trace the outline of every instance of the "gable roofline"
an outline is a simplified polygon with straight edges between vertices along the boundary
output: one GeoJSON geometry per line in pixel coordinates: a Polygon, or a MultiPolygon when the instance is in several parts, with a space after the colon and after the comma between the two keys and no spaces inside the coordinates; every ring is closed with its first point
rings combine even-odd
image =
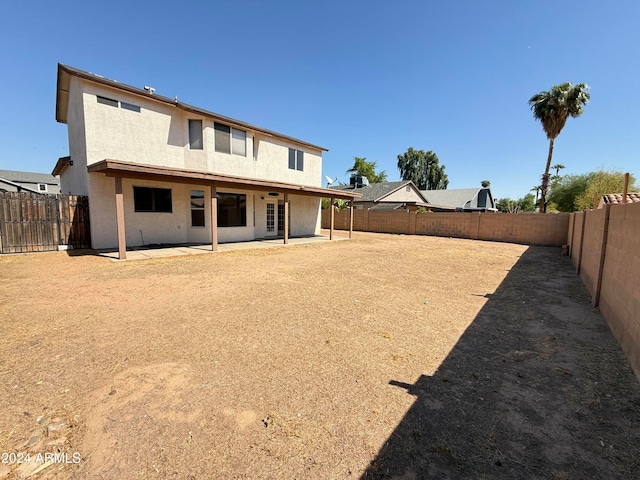
{"type": "Polygon", "coordinates": [[[379,202],[386,197],[405,187],[409,184],[411,185],[418,194],[420,196],[422,196],[417,188],[414,183],[410,180],[409,181],[405,181],[403,182],[394,189],[386,193],[373,201],[375,202],[379,202]]]}
{"type": "Polygon", "coordinates": [[[54,176],[56,175],[37,172],[31,172],[11,170],[0,170],[0,177],[4,179],[19,183],[21,182],[28,183],[55,185],[59,185],[59,179],[54,176]]]}
{"type": "Polygon", "coordinates": [[[324,147],[318,146],[305,141],[269,130],[197,107],[153,93],[135,87],[66,65],[58,63],[56,102],[56,122],[67,123],[68,104],[70,80],[73,76],[101,85],[161,103],[172,106],[187,112],[211,118],[220,122],[265,136],[277,138],[319,151],[329,151],[324,147]]]}
{"type": "Polygon", "coordinates": [[[0,177],[0,183],[4,183],[8,185],[10,185],[16,188],[19,192],[23,190],[33,193],[41,194],[44,192],[40,192],[34,189],[27,187],[24,186],[9,180],[2,177],[0,177]]]}
{"type": "Polygon", "coordinates": [[[362,198],[357,201],[362,202],[372,202],[377,203],[384,200],[385,198],[410,184],[419,198],[423,198],[420,192],[411,180],[402,180],[400,181],[373,183],[357,187],[350,185],[331,186],[329,188],[337,190],[358,192],[362,194],[362,198]],[[384,188],[389,187],[389,189],[384,188]]]}

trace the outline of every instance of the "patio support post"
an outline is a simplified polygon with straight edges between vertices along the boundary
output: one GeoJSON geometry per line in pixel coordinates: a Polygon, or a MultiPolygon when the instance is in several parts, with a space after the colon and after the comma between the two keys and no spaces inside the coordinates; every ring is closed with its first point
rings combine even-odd
{"type": "Polygon", "coordinates": [[[353,238],[352,237],[353,225],[354,205],[354,201],[353,198],[350,202],[349,225],[349,239],[353,238]]]}
{"type": "Polygon", "coordinates": [[[289,236],[289,195],[288,193],[284,193],[284,244],[288,244],[289,236]]]}
{"type": "Polygon", "coordinates": [[[115,177],[115,191],[116,213],[116,221],[118,244],[118,257],[121,261],[126,259],[126,240],[125,231],[124,210],[124,206],[122,182],[122,177],[115,177]]]}
{"type": "Polygon", "coordinates": [[[212,184],[210,190],[210,218],[211,232],[212,244],[211,251],[217,251],[218,243],[218,237],[217,214],[217,190],[215,184],[212,184]]]}
{"type": "Polygon", "coordinates": [[[334,203],[334,199],[332,196],[330,199],[330,240],[334,239],[333,238],[334,224],[335,210],[334,203]]]}

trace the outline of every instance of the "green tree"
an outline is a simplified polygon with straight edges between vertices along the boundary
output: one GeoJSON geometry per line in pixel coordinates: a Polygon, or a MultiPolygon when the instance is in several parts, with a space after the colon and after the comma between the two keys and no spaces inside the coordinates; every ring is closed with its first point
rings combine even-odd
{"type": "Polygon", "coordinates": [[[518,202],[520,206],[520,210],[523,211],[535,211],[535,199],[533,194],[529,193],[522,198],[518,200],[518,202]]]}
{"type": "Polygon", "coordinates": [[[449,183],[444,164],[440,166],[438,156],[432,151],[414,150],[412,146],[403,154],[398,156],[398,167],[402,180],[410,180],[414,182],[420,190],[439,190],[446,189],[449,183]]]}
{"type": "Polygon", "coordinates": [[[559,171],[562,169],[566,168],[564,164],[559,163],[554,165],[551,168],[555,170],[556,171],[555,175],[551,177],[551,181],[556,180],[561,178],[560,174],[559,176],[559,171]]]}
{"type": "MultiPolygon", "coordinates": [[[[603,194],[622,193],[624,188],[624,173],[618,172],[597,171],[593,173],[585,190],[577,197],[575,202],[577,210],[596,209],[603,194]]],[[[630,174],[629,187],[629,192],[636,191],[635,179],[630,174]]]]}
{"type": "Polygon", "coordinates": [[[500,212],[509,213],[517,213],[523,211],[534,211],[535,207],[534,194],[528,193],[523,197],[516,200],[506,197],[507,198],[498,199],[496,202],[496,207],[500,212]]]}
{"type": "Polygon", "coordinates": [[[549,201],[554,203],[559,211],[564,212],[573,212],[578,210],[576,202],[577,198],[586,190],[593,175],[592,173],[577,175],[566,175],[559,179],[552,180],[551,189],[551,193],[549,197],[549,201]]]}
{"type": "Polygon", "coordinates": [[[362,176],[367,178],[370,183],[381,183],[387,181],[387,175],[385,171],[378,173],[375,171],[377,164],[375,161],[367,161],[365,157],[354,157],[354,166],[345,172],[352,175],[350,176],[362,176]]]}
{"type": "MultiPolygon", "coordinates": [[[[553,181],[551,187],[551,193],[549,200],[557,205],[558,210],[564,212],[572,212],[592,208],[596,208],[602,195],[609,193],[622,193],[624,186],[624,173],[617,171],[601,171],[601,170],[578,175],[567,175],[553,181]]],[[[630,174],[630,180],[629,191],[633,191],[637,188],[635,184],[635,178],[630,174]]]]}
{"type": "Polygon", "coordinates": [[[540,121],[549,141],[549,149],[545,171],[542,177],[540,204],[540,212],[546,212],[546,200],[550,177],[549,171],[551,166],[554,142],[562,130],[569,116],[578,118],[583,112],[583,106],[587,104],[590,98],[589,85],[582,83],[575,85],[567,82],[560,85],[555,85],[548,91],[543,91],[531,97],[529,101],[529,105],[533,112],[534,118],[540,121]]]}

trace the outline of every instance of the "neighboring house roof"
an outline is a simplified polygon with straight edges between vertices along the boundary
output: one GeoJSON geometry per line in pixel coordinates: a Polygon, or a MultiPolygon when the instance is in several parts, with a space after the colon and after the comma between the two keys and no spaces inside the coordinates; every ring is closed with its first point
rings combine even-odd
{"type": "MultiPolygon", "coordinates": [[[[375,202],[373,203],[384,202],[385,198],[405,187],[409,186],[415,191],[417,196],[420,197],[420,192],[412,181],[397,181],[395,182],[372,183],[368,185],[355,188],[351,185],[345,185],[329,187],[336,190],[351,191],[356,192],[362,195],[362,197],[355,202],[375,202]]],[[[411,203],[424,204],[424,202],[418,201],[416,202],[409,202],[411,203]]]]}
{"type": "Polygon", "coordinates": [[[56,120],[61,123],[67,123],[68,104],[70,81],[71,75],[80,78],[115,89],[123,91],[162,103],[176,107],[184,111],[193,113],[214,119],[226,124],[270,137],[275,137],[304,146],[323,151],[328,151],[328,149],[291,137],[228,117],[178,101],[177,97],[172,99],[109,79],[96,74],[84,71],[62,64],[58,64],[58,72],[56,102],[56,120]]]}
{"type": "MultiPolygon", "coordinates": [[[[598,208],[603,208],[604,205],[609,204],[623,204],[623,196],[622,192],[617,194],[606,194],[602,196],[598,206],[598,208]]],[[[627,193],[627,199],[626,203],[640,203],[640,193],[627,193]]]]}
{"type": "Polygon", "coordinates": [[[0,191],[6,191],[6,188],[2,188],[2,184],[7,185],[13,186],[17,192],[22,191],[22,190],[34,193],[43,193],[34,189],[27,187],[24,186],[11,181],[0,177],[0,191]]]}
{"type": "Polygon", "coordinates": [[[0,177],[15,183],[29,183],[36,184],[38,183],[52,185],[59,185],[60,182],[58,178],[50,174],[7,170],[0,170],[0,177]]]}
{"type": "Polygon", "coordinates": [[[469,188],[465,189],[426,190],[419,191],[429,204],[435,207],[451,209],[495,210],[493,203],[493,197],[489,189],[481,188],[469,188]],[[489,196],[491,200],[491,204],[486,207],[480,207],[474,206],[474,200],[482,190],[488,190],[489,196]]]}

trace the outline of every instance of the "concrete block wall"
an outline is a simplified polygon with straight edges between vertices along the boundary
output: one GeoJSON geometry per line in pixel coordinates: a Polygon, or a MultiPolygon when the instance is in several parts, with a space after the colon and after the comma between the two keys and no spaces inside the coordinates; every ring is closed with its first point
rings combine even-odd
{"type": "MultiPolygon", "coordinates": [[[[566,243],[570,214],[527,214],[467,213],[429,213],[419,214],[403,211],[381,211],[362,209],[354,211],[354,230],[384,233],[411,234],[476,239],[537,245],[558,246],[566,243]]],[[[336,229],[349,229],[349,209],[335,212],[334,225],[336,229]]],[[[322,210],[322,228],[329,228],[329,210],[322,210]]]]}
{"type": "Polygon", "coordinates": [[[570,225],[572,231],[570,249],[572,260],[592,297],[592,303],[599,308],[628,359],[636,375],[640,379],[640,204],[612,205],[600,210],[573,213],[570,225]],[[581,230],[584,222],[584,232],[581,230]]]}

